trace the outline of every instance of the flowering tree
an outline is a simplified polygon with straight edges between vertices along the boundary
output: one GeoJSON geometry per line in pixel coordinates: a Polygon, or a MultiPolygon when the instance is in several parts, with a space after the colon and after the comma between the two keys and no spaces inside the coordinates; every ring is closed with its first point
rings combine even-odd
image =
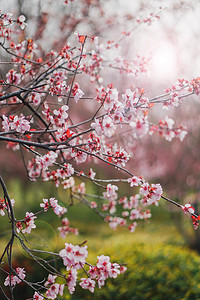
{"type": "MultiPolygon", "coordinates": [[[[159,178],[161,185],[165,187],[165,193],[170,193],[170,196],[175,198],[177,202],[183,203],[189,203],[194,207],[196,211],[199,211],[199,171],[200,169],[198,157],[199,150],[199,109],[198,104],[193,101],[185,102],[181,108],[175,112],[174,116],[177,122],[180,122],[184,120],[184,124],[186,124],[188,133],[186,139],[181,143],[177,140],[172,141],[172,143],[163,142],[161,139],[157,139],[157,143],[153,144],[151,140],[146,139],[141,146],[143,150],[140,158],[143,162],[143,172],[146,174],[151,173],[152,178],[159,178]],[[152,173],[152,162],[159,167],[155,168],[152,173]],[[170,174],[176,174],[175,178],[170,174]],[[170,156],[169,151],[171,151],[170,156]]],[[[180,214],[178,210],[173,208],[175,206],[167,205],[169,211],[176,227],[184,239],[188,246],[199,252],[199,243],[200,241],[199,230],[192,231],[188,223],[192,226],[189,219],[187,223],[183,214],[180,214]]],[[[126,137],[124,134],[124,142],[126,141],[126,137]]]]}
{"type": "MultiPolygon", "coordinates": [[[[198,226],[200,218],[190,204],[182,205],[164,196],[160,183],[149,183],[141,176],[130,171],[128,165],[131,154],[119,144],[110,141],[114,134],[130,130],[137,142],[148,134],[152,135],[157,134],[169,141],[177,137],[182,142],[187,132],[185,126],[175,124],[174,120],[166,116],[156,124],[151,122],[150,112],[159,102],[167,110],[178,106],[183,99],[191,95],[198,95],[200,90],[200,78],[195,78],[189,81],[181,79],[159,96],[149,97],[144,88],[130,88],[120,91],[111,83],[103,85],[102,72],[107,68],[118,70],[119,74],[131,74],[135,76],[146,73],[149,60],[139,56],[130,61],[115,54],[122,42],[132,32],[123,32],[121,38],[116,41],[102,41],[95,35],[75,32],[75,40],[73,45],[65,42],[59,49],[45,50],[32,38],[22,39],[26,24],[24,14],[16,17],[9,13],[0,13],[1,42],[0,47],[5,56],[5,60],[0,62],[1,66],[7,66],[0,82],[0,98],[1,122],[0,141],[5,143],[7,151],[21,151],[22,162],[30,180],[53,181],[57,187],[61,186],[67,191],[72,203],[74,199],[79,200],[96,212],[114,229],[118,226],[126,226],[131,233],[135,230],[138,220],[144,220],[151,217],[150,206],[158,205],[160,198],[175,205],[191,216],[195,230],[198,226]],[[104,165],[115,170],[116,178],[99,178],[98,169],[104,165]],[[87,182],[99,187],[102,191],[101,195],[91,195],[87,190],[87,182]],[[124,190],[131,188],[132,197],[128,197],[118,189],[123,183],[124,190]],[[84,118],[86,111],[89,116],[84,118]]],[[[62,220],[58,231],[64,239],[69,232],[78,233],[77,229],[70,227],[66,207],[61,206],[56,198],[42,199],[37,212],[27,212],[21,220],[15,214],[15,200],[10,198],[1,173],[0,180],[2,191],[0,203],[1,218],[8,218],[11,225],[11,232],[9,240],[0,258],[1,265],[8,260],[9,272],[1,267],[2,274],[5,278],[1,291],[6,299],[14,299],[14,287],[24,281],[33,291],[33,299],[56,299],[69,291],[72,295],[78,281],[82,288],[94,292],[96,284],[101,289],[108,277],[115,278],[126,270],[126,266],[111,262],[108,256],[98,256],[96,265],[92,265],[87,261],[88,251],[84,241],[80,246],[65,243],[59,253],[47,252],[57,260],[61,260],[65,271],[61,272],[52,262],[40,257],[45,252],[37,248],[33,250],[29,246],[29,236],[36,227],[35,220],[51,210],[62,220]],[[19,242],[21,246],[33,260],[45,269],[47,274],[43,282],[30,282],[23,266],[13,268],[12,259],[15,240],[19,242]],[[79,269],[84,270],[86,277],[78,278],[79,269]],[[10,294],[4,291],[6,285],[10,288],[10,294]]],[[[154,13],[149,16],[135,21],[137,25],[149,24],[160,17],[154,13]]],[[[90,1],[82,1],[88,5],[90,1]]],[[[65,1],[68,6],[70,1],[65,1]]]]}

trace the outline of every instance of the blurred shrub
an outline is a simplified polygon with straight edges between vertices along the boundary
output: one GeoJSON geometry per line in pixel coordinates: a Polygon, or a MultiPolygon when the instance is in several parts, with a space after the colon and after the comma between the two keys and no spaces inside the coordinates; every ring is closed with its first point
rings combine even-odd
{"type": "MultiPolygon", "coordinates": [[[[189,299],[193,300],[200,299],[200,259],[197,254],[186,249],[184,249],[170,245],[150,245],[146,244],[129,242],[127,239],[116,243],[112,241],[109,246],[103,247],[102,252],[110,255],[113,262],[127,263],[128,269],[125,273],[121,275],[115,280],[108,279],[106,285],[100,289],[97,288],[94,294],[77,287],[74,296],[67,295],[64,299],[93,299],[97,300],[104,299],[120,299],[139,300],[148,299],[155,300],[166,299],[175,300],[180,299],[184,300],[189,299]]],[[[94,264],[96,261],[96,257],[93,257],[94,264]]]]}
{"type": "MultiPolygon", "coordinates": [[[[67,300],[93,299],[98,300],[103,299],[107,300],[118,299],[129,300],[151,299],[155,300],[166,299],[175,300],[200,299],[200,257],[195,253],[177,246],[181,242],[174,231],[173,236],[177,238],[173,241],[174,245],[166,245],[169,239],[171,244],[172,227],[168,215],[163,213],[162,202],[159,208],[153,208],[154,224],[153,228],[147,223],[143,229],[137,229],[134,235],[123,233],[122,228],[114,233],[106,226],[101,226],[103,221],[88,208],[79,203],[74,203],[77,204],[68,208],[68,216],[74,227],[78,226],[81,234],[80,237],[75,237],[67,236],[66,241],[77,244],[81,243],[84,239],[88,239],[89,253],[88,262],[96,264],[96,255],[100,255],[103,253],[110,256],[112,262],[127,263],[128,270],[116,279],[108,279],[106,285],[100,289],[97,288],[94,294],[77,286],[75,294],[71,296],[68,294],[58,299],[67,300]],[[163,223],[167,224],[167,228],[163,227],[163,223]]],[[[22,185],[22,183],[15,180],[10,183],[9,190],[12,196],[19,205],[17,212],[18,218],[25,213],[25,203],[29,205],[29,211],[37,211],[40,203],[44,197],[55,197],[61,201],[61,205],[70,205],[66,191],[59,191],[57,195],[53,186],[49,184],[45,194],[44,186],[42,184],[34,185],[22,185]]],[[[62,249],[65,241],[61,240],[56,241],[54,237],[58,224],[58,220],[53,221],[54,212],[38,217],[38,222],[43,222],[45,225],[38,227],[39,233],[45,244],[46,238],[52,241],[53,246],[62,249]]],[[[27,279],[34,282],[41,280],[42,272],[38,266],[33,269],[32,260],[28,260],[28,265],[25,265],[25,269],[29,270],[29,275],[27,279]]],[[[22,265],[21,260],[25,261],[28,258],[18,251],[18,256],[15,263],[16,266],[22,265]]],[[[21,291],[25,287],[20,285],[15,290],[16,299],[21,299],[21,291]]],[[[7,228],[11,228],[9,224],[0,223],[0,227],[3,232],[4,229],[6,243],[7,228]]],[[[27,294],[23,291],[24,299],[31,296],[33,291],[27,290],[27,294]]],[[[61,267],[61,262],[55,262],[55,266],[61,267]]],[[[35,235],[39,234],[35,229],[35,235]]],[[[0,248],[3,248],[3,243],[0,248]]]]}

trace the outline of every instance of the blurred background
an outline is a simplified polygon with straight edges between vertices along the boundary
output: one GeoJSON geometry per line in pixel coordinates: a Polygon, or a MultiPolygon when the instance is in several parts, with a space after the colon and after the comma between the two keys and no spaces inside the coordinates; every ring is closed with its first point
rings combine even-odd
{"type": "MultiPolygon", "coordinates": [[[[58,50],[68,42],[73,43],[75,39],[74,32],[98,36],[100,44],[110,40],[119,41],[120,49],[114,49],[107,57],[108,61],[118,56],[130,61],[134,60],[139,56],[148,59],[148,71],[141,75],[131,74],[119,74],[112,68],[100,71],[104,86],[112,82],[119,92],[124,92],[126,88],[144,88],[148,98],[162,94],[178,80],[183,78],[189,80],[199,76],[200,62],[200,2],[193,0],[189,1],[174,0],[166,1],[92,0],[74,1],[64,7],[63,1],[37,0],[0,0],[0,8],[3,13],[10,11],[15,16],[22,14],[26,16],[27,25],[20,40],[31,37],[46,51],[52,49],[58,50]],[[130,32],[128,38],[124,32],[130,32]]],[[[161,200],[160,206],[152,209],[152,219],[144,224],[139,225],[135,233],[128,233],[125,229],[120,229],[113,233],[101,219],[82,204],[78,203],[69,208],[68,216],[73,226],[79,228],[80,236],[67,236],[66,242],[79,243],[87,239],[92,259],[95,263],[95,255],[106,254],[111,255],[112,260],[128,264],[128,271],[118,279],[110,282],[93,296],[78,289],[74,296],[65,296],[64,299],[127,299],[200,299],[199,269],[200,237],[199,230],[194,231],[190,218],[161,200]]],[[[114,137],[124,148],[128,148],[133,155],[127,169],[134,171],[136,175],[142,175],[147,180],[161,183],[165,195],[181,203],[191,203],[199,213],[200,189],[200,113],[199,98],[195,96],[185,99],[180,106],[172,111],[166,112],[159,105],[150,116],[155,123],[166,114],[174,118],[177,123],[187,125],[188,133],[183,142],[177,141],[168,142],[155,136],[147,136],[138,142],[128,131],[114,137]]],[[[69,198],[65,191],[56,189],[51,183],[33,183],[29,182],[19,153],[13,153],[0,144],[0,169],[7,183],[10,194],[16,201],[16,213],[21,217],[27,211],[36,211],[42,198],[54,197],[68,204],[69,198]]],[[[56,237],[58,222],[50,213],[38,221],[42,229],[33,236],[33,241],[40,236],[44,245],[48,241],[53,250],[62,247],[64,241],[56,237]]],[[[32,270],[34,280],[39,274],[28,258],[25,268],[32,270]]],[[[89,96],[92,92],[87,81],[79,81],[83,90],[89,96]]],[[[1,232],[5,239],[10,225],[0,222],[1,232]]],[[[16,265],[23,261],[25,253],[16,250],[16,265]]],[[[4,65],[0,63],[0,71],[2,78],[8,70],[4,65]]],[[[115,176],[113,169],[106,170],[109,177],[115,176]]],[[[93,106],[88,106],[82,114],[82,119],[93,106]]],[[[99,192],[92,186],[87,188],[94,194],[99,192]]],[[[5,53],[0,53],[0,62],[6,59],[5,53]]],[[[20,296],[21,288],[24,292],[25,287],[21,286],[18,291],[20,296]]],[[[5,244],[1,243],[0,250],[5,244]]]]}

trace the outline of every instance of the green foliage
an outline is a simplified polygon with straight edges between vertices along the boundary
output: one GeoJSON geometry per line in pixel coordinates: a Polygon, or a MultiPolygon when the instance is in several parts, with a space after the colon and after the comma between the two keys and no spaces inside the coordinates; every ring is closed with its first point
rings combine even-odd
{"type": "MultiPolygon", "coordinates": [[[[64,299],[69,299],[73,300],[80,299],[93,299],[98,300],[103,299],[107,300],[114,299],[121,300],[119,299],[142,300],[144,299],[163,300],[167,299],[174,300],[180,299],[185,300],[190,300],[200,299],[200,284],[199,280],[200,274],[200,257],[195,253],[177,246],[160,244],[155,245],[142,243],[136,243],[125,238],[120,240],[115,241],[111,238],[110,245],[102,246],[101,252],[111,256],[112,261],[123,263],[127,263],[128,270],[116,279],[108,279],[106,285],[100,289],[96,288],[94,295],[88,291],[83,290],[79,287],[76,288],[75,294],[71,296],[67,295],[64,299]]],[[[95,254],[91,259],[95,263],[96,259],[95,254]]]]}
{"type": "MultiPolygon", "coordinates": [[[[60,204],[68,207],[68,217],[73,227],[78,227],[81,236],[76,236],[68,235],[66,239],[56,238],[57,228],[60,224],[59,220],[52,211],[38,215],[37,223],[38,228],[33,230],[33,235],[30,241],[34,244],[38,244],[43,245],[45,251],[45,245],[51,245],[48,250],[56,252],[63,248],[65,242],[70,242],[74,244],[80,244],[86,239],[89,252],[88,263],[96,264],[97,255],[109,255],[112,262],[124,263],[127,264],[128,270],[116,279],[108,279],[105,286],[100,289],[97,286],[94,294],[77,286],[75,294],[71,296],[68,292],[62,297],[58,298],[62,300],[77,300],[84,299],[88,300],[92,299],[99,300],[103,299],[108,300],[141,300],[146,299],[161,300],[175,300],[179,299],[184,300],[193,300],[200,299],[200,257],[195,253],[182,247],[183,241],[174,228],[168,214],[164,211],[162,203],[159,207],[153,207],[153,217],[151,222],[141,222],[136,229],[135,233],[131,234],[127,229],[120,228],[114,232],[93,212],[78,201],[74,206],[70,206],[70,200],[66,192],[59,189],[56,195],[56,191],[50,183],[47,183],[48,187],[44,192],[44,186],[39,184],[23,186],[20,182],[14,181],[10,183],[9,190],[19,206],[16,212],[18,218],[23,217],[25,213],[25,208],[28,204],[28,211],[37,211],[40,203],[44,197],[48,198],[55,197],[59,200],[60,204]]],[[[34,282],[42,280],[47,274],[36,264],[21,251],[19,245],[15,245],[16,258],[13,266],[23,265],[29,274],[27,279],[34,282]]],[[[8,241],[10,224],[6,224],[2,222],[0,226],[4,236],[0,247],[1,253],[8,241]]],[[[21,291],[24,287],[22,284],[15,291],[16,299],[21,299],[21,291]]],[[[29,298],[33,295],[31,290],[24,291],[24,297],[29,298]]],[[[63,267],[60,261],[56,261],[55,266],[59,268],[63,267]]],[[[51,259],[51,257],[42,257],[46,259],[51,259]]],[[[89,191],[94,194],[97,191],[89,191]]],[[[83,273],[83,277],[87,276],[83,273]]]]}

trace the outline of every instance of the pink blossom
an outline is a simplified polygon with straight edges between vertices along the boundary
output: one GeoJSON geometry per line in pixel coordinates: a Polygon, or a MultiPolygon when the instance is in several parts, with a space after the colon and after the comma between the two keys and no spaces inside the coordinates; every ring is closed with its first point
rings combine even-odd
{"type": "Polygon", "coordinates": [[[116,217],[106,217],[105,220],[107,222],[109,222],[109,226],[114,230],[119,226],[125,226],[127,223],[125,219],[124,218],[116,217]]]}
{"type": "Polygon", "coordinates": [[[159,201],[161,196],[163,192],[162,188],[160,184],[151,184],[151,185],[150,189],[149,194],[148,196],[151,201],[152,204],[158,205],[158,201],[159,201]]]}
{"type": "Polygon", "coordinates": [[[52,123],[58,125],[56,126],[61,126],[65,123],[68,118],[68,114],[67,112],[69,108],[67,105],[64,105],[60,107],[59,110],[55,110],[53,111],[54,115],[54,119],[52,119],[52,123]]]}
{"type": "Polygon", "coordinates": [[[46,154],[47,155],[41,156],[37,156],[35,160],[35,161],[39,168],[43,170],[47,170],[49,166],[51,166],[55,163],[56,159],[58,156],[57,152],[51,151],[46,154]]]}
{"type": "Polygon", "coordinates": [[[66,217],[62,219],[62,225],[64,226],[68,226],[69,224],[69,222],[68,217],[67,219],[66,217]]]}
{"type": "Polygon", "coordinates": [[[42,300],[45,298],[43,296],[36,292],[35,292],[33,296],[33,299],[36,300],[42,300]]]}
{"type": "Polygon", "coordinates": [[[30,233],[32,229],[36,228],[36,226],[34,222],[34,219],[38,218],[31,212],[32,213],[26,212],[26,215],[24,221],[25,227],[22,231],[22,233],[28,233],[28,234],[30,233]]]}
{"type": "Polygon", "coordinates": [[[68,178],[70,179],[65,180],[62,182],[64,190],[65,189],[67,189],[73,187],[75,184],[74,178],[72,177],[68,178]]]}
{"type": "Polygon", "coordinates": [[[42,110],[42,114],[46,116],[47,120],[51,121],[50,120],[50,110],[49,106],[47,102],[44,102],[43,105],[44,109],[42,110]]]}
{"type": "Polygon", "coordinates": [[[117,199],[117,195],[118,196],[116,192],[118,189],[119,188],[115,185],[108,184],[106,188],[106,192],[103,193],[103,196],[109,200],[111,200],[109,201],[117,199]]]}
{"type": "Polygon", "coordinates": [[[2,126],[4,130],[5,132],[6,130],[6,132],[10,130],[10,126],[8,118],[4,115],[2,115],[3,121],[2,122],[2,126]]]}
{"type": "Polygon", "coordinates": [[[149,125],[148,121],[147,116],[142,116],[138,115],[134,120],[130,122],[130,126],[133,127],[134,131],[134,135],[136,138],[140,138],[144,136],[148,131],[149,129],[149,125]]]}
{"type": "Polygon", "coordinates": [[[5,286],[7,286],[11,284],[11,286],[15,286],[17,282],[16,278],[17,279],[18,279],[17,276],[13,276],[12,274],[10,278],[10,275],[8,275],[5,280],[4,283],[5,286]]]}
{"type": "Polygon", "coordinates": [[[63,238],[65,238],[67,234],[71,232],[72,233],[76,235],[80,234],[79,233],[77,229],[75,228],[71,228],[69,227],[70,223],[68,219],[66,217],[62,219],[62,223],[61,227],[58,227],[58,229],[60,232],[60,236],[63,238]]]}
{"type": "Polygon", "coordinates": [[[55,283],[55,279],[58,277],[55,275],[50,274],[49,273],[48,278],[44,285],[45,287],[54,283],[55,283]]]}
{"type": "Polygon", "coordinates": [[[108,137],[110,137],[115,133],[116,127],[114,124],[112,119],[110,118],[112,117],[110,117],[106,115],[107,116],[104,116],[103,120],[102,125],[104,132],[104,134],[108,137]]]}
{"type": "Polygon", "coordinates": [[[108,90],[106,92],[107,95],[105,95],[104,107],[106,111],[110,111],[112,110],[114,106],[118,105],[119,101],[118,100],[118,92],[116,88],[112,89],[108,88],[108,90]]]}
{"type": "Polygon", "coordinates": [[[70,176],[74,174],[74,169],[72,165],[68,163],[69,164],[65,164],[65,172],[66,176],[70,177],[70,176]]]}
{"type": "Polygon", "coordinates": [[[74,293],[77,279],[77,271],[76,269],[72,269],[72,271],[71,269],[67,278],[67,283],[70,294],[73,294],[74,293]]]}
{"type": "Polygon", "coordinates": [[[100,255],[102,256],[97,256],[97,265],[96,265],[99,269],[101,268],[106,269],[110,269],[111,265],[110,258],[109,256],[100,255]]]}
{"type": "Polygon", "coordinates": [[[90,204],[91,208],[97,208],[97,203],[94,201],[93,200],[90,204]]]}
{"type": "Polygon", "coordinates": [[[143,184],[142,185],[139,192],[140,192],[140,194],[145,196],[148,204],[153,204],[158,205],[158,202],[162,194],[163,193],[162,188],[160,184],[151,184],[151,187],[147,182],[143,184]]]}
{"type": "Polygon", "coordinates": [[[187,134],[187,131],[185,127],[181,126],[181,127],[175,130],[175,134],[177,138],[178,137],[180,140],[182,142],[187,134]]]}
{"type": "Polygon", "coordinates": [[[137,185],[141,184],[142,181],[140,180],[142,179],[136,176],[131,177],[133,178],[128,178],[128,180],[127,180],[131,187],[135,186],[139,186],[137,185]]]}
{"type": "Polygon", "coordinates": [[[122,217],[124,217],[125,218],[129,216],[129,212],[127,211],[123,211],[122,213],[122,217]]]}
{"type": "Polygon", "coordinates": [[[61,208],[58,215],[60,217],[66,213],[67,212],[67,208],[61,206],[61,208]]]}
{"type": "Polygon", "coordinates": [[[48,299],[56,299],[58,294],[62,295],[61,296],[63,295],[64,285],[65,284],[60,285],[62,284],[55,283],[53,284],[52,284],[48,290],[47,289],[46,295],[48,299]]]}
{"type": "Polygon", "coordinates": [[[148,182],[146,182],[142,184],[139,192],[141,192],[139,193],[143,195],[146,196],[149,194],[149,186],[148,182]]]}
{"type": "Polygon", "coordinates": [[[68,87],[66,81],[67,78],[65,73],[62,71],[55,70],[53,74],[48,80],[47,82],[48,84],[46,87],[51,95],[55,95],[60,96],[66,91],[66,92],[68,91],[68,87]]]}
{"type": "Polygon", "coordinates": [[[24,15],[20,15],[17,19],[17,22],[20,26],[22,30],[26,27],[24,26],[27,25],[25,22],[26,19],[24,15]]]}
{"type": "Polygon", "coordinates": [[[88,272],[90,276],[92,279],[96,279],[97,277],[98,275],[99,277],[100,273],[99,269],[95,266],[90,266],[90,268],[88,272]]]}
{"type": "Polygon", "coordinates": [[[127,269],[128,268],[124,266],[120,266],[120,273],[123,274],[127,269]]]}
{"type": "Polygon", "coordinates": [[[110,151],[111,149],[108,148],[107,150],[107,154],[111,157],[109,157],[110,160],[112,155],[112,159],[114,163],[118,166],[125,166],[128,161],[130,157],[130,156],[122,147],[118,147],[118,145],[116,144],[114,144],[112,150],[112,152],[110,151]]]}
{"type": "Polygon", "coordinates": [[[76,153],[75,151],[73,155],[73,152],[71,156],[76,158],[75,159],[75,160],[77,164],[85,162],[87,158],[87,154],[85,152],[81,151],[76,151],[76,153]]]}
{"type": "Polygon", "coordinates": [[[32,92],[29,96],[29,101],[32,102],[33,102],[34,106],[38,106],[41,102],[41,99],[44,94],[40,93],[32,92]]]}
{"type": "Polygon", "coordinates": [[[47,289],[46,295],[48,299],[56,299],[59,291],[59,284],[52,284],[48,290],[47,289]]]}
{"type": "Polygon", "coordinates": [[[4,209],[7,209],[6,202],[5,204],[5,199],[0,199],[0,215],[3,216],[5,215],[4,209]]]}
{"type": "Polygon", "coordinates": [[[22,115],[19,118],[16,114],[15,116],[10,116],[9,124],[12,130],[16,130],[16,132],[23,133],[21,134],[25,133],[25,132],[30,130],[30,122],[24,118],[26,117],[22,115]]]}
{"type": "Polygon", "coordinates": [[[21,81],[21,75],[17,73],[17,72],[12,69],[10,70],[9,70],[6,76],[7,80],[7,82],[11,84],[18,85],[21,81]]]}
{"type": "Polygon", "coordinates": [[[139,219],[140,217],[140,210],[138,209],[132,209],[130,213],[130,217],[129,218],[130,220],[139,219]]]}
{"type": "Polygon", "coordinates": [[[81,183],[77,186],[77,192],[84,195],[86,192],[86,190],[85,183],[83,182],[81,183]]]}
{"type": "Polygon", "coordinates": [[[74,135],[74,132],[68,128],[68,121],[65,121],[65,123],[61,125],[58,126],[62,126],[60,127],[57,126],[59,125],[57,124],[54,126],[56,130],[57,130],[55,134],[58,141],[59,140],[61,142],[67,141],[68,139],[74,135]]]}
{"type": "Polygon", "coordinates": [[[43,199],[44,204],[43,202],[42,204],[41,202],[40,207],[44,208],[44,212],[45,212],[50,208],[50,204],[48,200],[49,199],[43,199]]]}
{"type": "Polygon", "coordinates": [[[72,90],[72,93],[74,97],[75,102],[78,103],[78,102],[82,97],[84,94],[84,93],[80,88],[79,84],[77,83],[75,83],[72,90]]]}
{"type": "Polygon", "coordinates": [[[112,263],[111,266],[111,267],[108,273],[109,275],[109,277],[113,278],[117,278],[117,277],[120,273],[120,265],[116,263],[112,263]]]}
{"type": "Polygon", "coordinates": [[[20,283],[25,277],[26,275],[25,276],[25,272],[24,268],[17,267],[16,270],[17,275],[8,275],[5,280],[4,283],[5,286],[10,286],[11,283],[11,286],[15,286],[15,285],[20,283]]]}
{"type": "Polygon", "coordinates": [[[7,14],[2,15],[3,23],[4,26],[6,26],[12,23],[12,18],[13,14],[9,12],[5,13],[7,14]]]}
{"type": "Polygon", "coordinates": [[[136,221],[135,223],[134,221],[131,225],[130,224],[128,228],[130,232],[134,232],[137,225],[136,221]]]}
{"type": "Polygon", "coordinates": [[[148,208],[148,210],[140,212],[140,219],[146,219],[151,218],[151,212],[148,208]]]}
{"type": "Polygon", "coordinates": [[[90,168],[89,175],[90,178],[93,179],[94,179],[96,174],[92,169],[93,168],[90,168]]]}
{"type": "Polygon", "coordinates": [[[116,206],[117,202],[115,200],[111,200],[111,202],[110,200],[108,206],[109,212],[110,214],[114,214],[116,211],[116,206]]]}
{"type": "Polygon", "coordinates": [[[95,281],[90,278],[81,278],[81,282],[79,283],[80,285],[83,289],[87,289],[91,291],[89,292],[92,292],[93,294],[95,286],[95,281]]]}
{"type": "Polygon", "coordinates": [[[177,137],[181,140],[179,141],[183,141],[184,138],[187,133],[186,128],[186,127],[181,125],[180,127],[175,129],[173,128],[174,122],[174,120],[173,120],[167,116],[164,119],[159,121],[158,125],[152,125],[149,132],[150,134],[157,133],[161,136],[165,138],[166,140],[170,141],[175,137],[177,137]]]}
{"type": "Polygon", "coordinates": [[[78,102],[82,97],[84,94],[84,93],[80,88],[78,89],[77,89],[76,93],[74,95],[74,99],[77,104],[78,102]]]}
{"type": "Polygon", "coordinates": [[[124,105],[128,108],[133,112],[135,112],[135,106],[138,101],[138,98],[135,99],[136,93],[131,91],[130,89],[126,89],[125,94],[122,95],[122,98],[124,102],[124,105]]]}
{"type": "Polygon", "coordinates": [[[97,281],[99,289],[103,286],[105,285],[105,281],[107,278],[108,274],[102,274],[100,271],[100,274],[98,278],[97,277],[97,281]]]}
{"type": "Polygon", "coordinates": [[[169,130],[164,134],[163,135],[167,141],[170,141],[168,142],[172,141],[172,140],[175,136],[175,135],[174,131],[169,131],[169,130]]]}
{"type": "Polygon", "coordinates": [[[63,263],[66,267],[67,271],[71,269],[71,267],[80,268],[80,263],[85,263],[85,261],[87,257],[88,254],[87,247],[86,245],[81,247],[77,245],[78,246],[75,246],[71,244],[66,243],[65,246],[65,248],[60,251],[59,254],[62,258],[63,259],[63,263]]]}
{"type": "Polygon", "coordinates": [[[128,201],[127,197],[125,196],[121,198],[120,198],[118,202],[120,203],[118,204],[123,204],[123,205],[127,203],[128,201]]]}
{"type": "Polygon", "coordinates": [[[67,270],[70,270],[73,265],[74,267],[75,263],[73,248],[74,246],[71,244],[66,243],[65,245],[65,249],[60,250],[59,254],[62,258],[63,260],[63,264],[66,266],[67,270]]]}
{"type": "Polygon", "coordinates": [[[140,195],[138,194],[135,195],[130,197],[130,209],[133,208],[137,208],[139,204],[139,201],[140,195]]]}
{"type": "Polygon", "coordinates": [[[168,129],[172,129],[174,124],[174,120],[170,118],[167,116],[166,116],[163,121],[168,128],[168,129]]]}
{"type": "Polygon", "coordinates": [[[77,245],[75,245],[73,249],[74,253],[75,261],[76,264],[81,263],[85,263],[85,261],[88,255],[87,247],[86,245],[81,247],[77,245]]]}
{"type": "Polygon", "coordinates": [[[197,230],[199,225],[200,216],[197,217],[193,215],[191,217],[193,225],[195,230],[197,230]]]}
{"type": "Polygon", "coordinates": [[[91,127],[94,128],[94,129],[99,137],[100,136],[104,133],[103,132],[102,122],[98,119],[93,120],[96,122],[91,123],[91,127]]]}
{"type": "Polygon", "coordinates": [[[63,294],[65,285],[63,284],[59,284],[59,293],[62,297],[63,294]]]}
{"type": "Polygon", "coordinates": [[[20,278],[20,279],[24,279],[26,275],[25,276],[25,272],[24,268],[17,267],[16,270],[16,272],[20,278]]]}
{"type": "Polygon", "coordinates": [[[50,198],[49,201],[51,207],[52,207],[55,214],[60,216],[61,215],[67,212],[67,210],[68,209],[64,208],[58,204],[58,200],[57,200],[54,198],[50,198]]]}
{"type": "Polygon", "coordinates": [[[6,146],[7,149],[13,149],[11,150],[16,151],[20,149],[20,148],[19,144],[12,142],[8,142],[6,146]]]}

